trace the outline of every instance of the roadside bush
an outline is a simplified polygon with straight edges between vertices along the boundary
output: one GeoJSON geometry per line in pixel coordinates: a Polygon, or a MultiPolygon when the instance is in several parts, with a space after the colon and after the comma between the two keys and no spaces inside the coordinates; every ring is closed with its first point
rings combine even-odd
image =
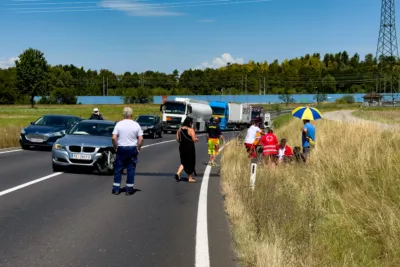
{"type": "Polygon", "coordinates": [[[354,96],[350,95],[346,95],[341,98],[337,99],[335,102],[338,104],[351,104],[355,103],[355,99],[354,96]]]}
{"type": "MultiPolygon", "coordinates": [[[[281,165],[276,168],[258,167],[256,187],[253,193],[249,188],[250,164],[242,143],[238,141],[232,142],[222,153],[221,166],[222,184],[226,202],[226,208],[233,226],[233,232],[236,249],[242,266],[399,266],[400,259],[400,136],[398,132],[378,131],[373,125],[324,121],[317,121],[317,147],[306,165],[281,165]]],[[[299,130],[302,124],[300,120],[293,120],[275,131],[279,139],[285,137],[292,147],[300,145],[299,130]]]]}
{"type": "Polygon", "coordinates": [[[69,104],[69,105],[73,104],[77,104],[77,99],[75,90],[73,90],[69,88],[55,88],[51,93],[50,99],[52,105],[53,104],[69,104]]]}

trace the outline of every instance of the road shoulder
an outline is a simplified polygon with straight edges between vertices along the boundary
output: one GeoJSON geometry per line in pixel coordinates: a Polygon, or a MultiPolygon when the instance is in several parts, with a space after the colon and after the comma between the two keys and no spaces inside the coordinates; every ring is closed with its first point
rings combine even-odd
{"type": "MultiPolygon", "coordinates": [[[[210,262],[210,266],[239,267],[237,256],[234,250],[231,225],[230,226],[225,208],[221,185],[220,167],[213,167],[210,174],[209,189],[208,196],[209,200],[208,205],[208,220],[209,228],[208,232],[209,240],[210,262]]],[[[218,164],[220,157],[218,157],[218,164]]]]}
{"type": "Polygon", "coordinates": [[[357,117],[352,114],[352,113],[357,110],[339,110],[335,111],[327,112],[323,114],[323,118],[328,120],[344,122],[359,123],[368,124],[373,125],[382,130],[396,130],[400,129],[400,126],[396,125],[392,125],[379,122],[373,121],[368,120],[357,117]]]}

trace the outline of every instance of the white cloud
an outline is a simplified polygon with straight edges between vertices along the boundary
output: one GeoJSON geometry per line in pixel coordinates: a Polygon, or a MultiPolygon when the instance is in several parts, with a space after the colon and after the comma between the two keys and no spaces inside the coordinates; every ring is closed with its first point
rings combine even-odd
{"type": "Polygon", "coordinates": [[[0,69],[5,69],[15,66],[15,60],[19,59],[17,58],[19,57],[11,57],[13,58],[9,58],[4,60],[0,60],[0,69]]]}
{"type": "Polygon", "coordinates": [[[183,14],[181,13],[169,11],[165,5],[161,3],[159,4],[144,4],[139,0],[122,0],[117,1],[113,0],[102,0],[98,5],[104,8],[112,9],[128,13],[129,15],[136,16],[178,16],[183,14]]]}
{"type": "Polygon", "coordinates": [[[239,63],[237,64],[242,64],[244,63],[244,59],[242,58],[238,58],[234,59],[229,53],[224,53],[219,57],[217,57],[213,59],[211,63],[205,62],[201,63],[201,65],[195,68],[197,69],[214,68],[218,68],[222,67],[227,66],[228,63],[232,64],[239,63]]]}
{"type": "Polygon", "coordinates": [[[211,23],[216,21],[213,19],[203,19],[201,20],[197,20],[197,22],[204,23],[211,23]]]}

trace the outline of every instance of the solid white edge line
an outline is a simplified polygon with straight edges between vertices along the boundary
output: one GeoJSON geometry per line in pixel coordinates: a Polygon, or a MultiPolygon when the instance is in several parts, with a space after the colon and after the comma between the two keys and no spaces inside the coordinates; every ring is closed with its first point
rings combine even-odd
{"type": "Polygon", "coordinates": [[[0,154],[4,154],[16,152],[20,151],[24,151],[21,149],[17,149],[15,150],[1,151],[0,150],[0,154]]]}
{"type": "Polygon", "coordinates": [[[57,172],[50,175],[34,180],[20,185],[6,190],[0,192],[0,196],[2,196],[15,191],[31,185],[54,177],[60,175],[64,173],[62,172],[57,172]]]}
{"type": "Polygon", "coordinates": [[[198,206],[197,221],[196,233],[195,262],[195,267],[209,267],[210,265],[209,249],[208,234],[208,225],[207,206],[209,177],[211,170],[211,166],[207,166],[204,173],[200,191],[198,206]]]}
{"type": "MultiPolygon", "coordinates": [[[[198,206],[197,221],[196,234],[195,257],[195,267],[210,267],[209,245],[208,236],[208,217],[207,213],[208,193],[208,187],[211,170],[212,167],[208,165],[205,170],[202,181],[200,190],[198,206]]],[[[222,148],[221,146],[220,153],[228,145],[230,141],[228,141],[222,148]]]]}

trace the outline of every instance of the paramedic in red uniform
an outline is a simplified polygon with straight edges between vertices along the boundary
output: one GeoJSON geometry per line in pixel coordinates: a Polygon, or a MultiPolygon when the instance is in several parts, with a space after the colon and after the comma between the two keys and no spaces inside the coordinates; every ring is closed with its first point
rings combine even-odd
{"type": "Polygon", "coordinates": [[[278,154],[277,155],[277,163],[284,162],[290,162],[293,158],[293,152],[292,148],[288,145],[287,146],[287,141],[286,139],[282,139],[280,143],[277,147],[278,154]]]}
{"type": "Polygon", "coordinates": [[[272,129],[268,127],[268,132],[260,139],[260,143],[263,147],[263,153],[266,163],[271,159],[275,162],[276,162],[276,157],[278,153],[277,147],[279,143],[277,138],[274,134],[272,129]]]}

